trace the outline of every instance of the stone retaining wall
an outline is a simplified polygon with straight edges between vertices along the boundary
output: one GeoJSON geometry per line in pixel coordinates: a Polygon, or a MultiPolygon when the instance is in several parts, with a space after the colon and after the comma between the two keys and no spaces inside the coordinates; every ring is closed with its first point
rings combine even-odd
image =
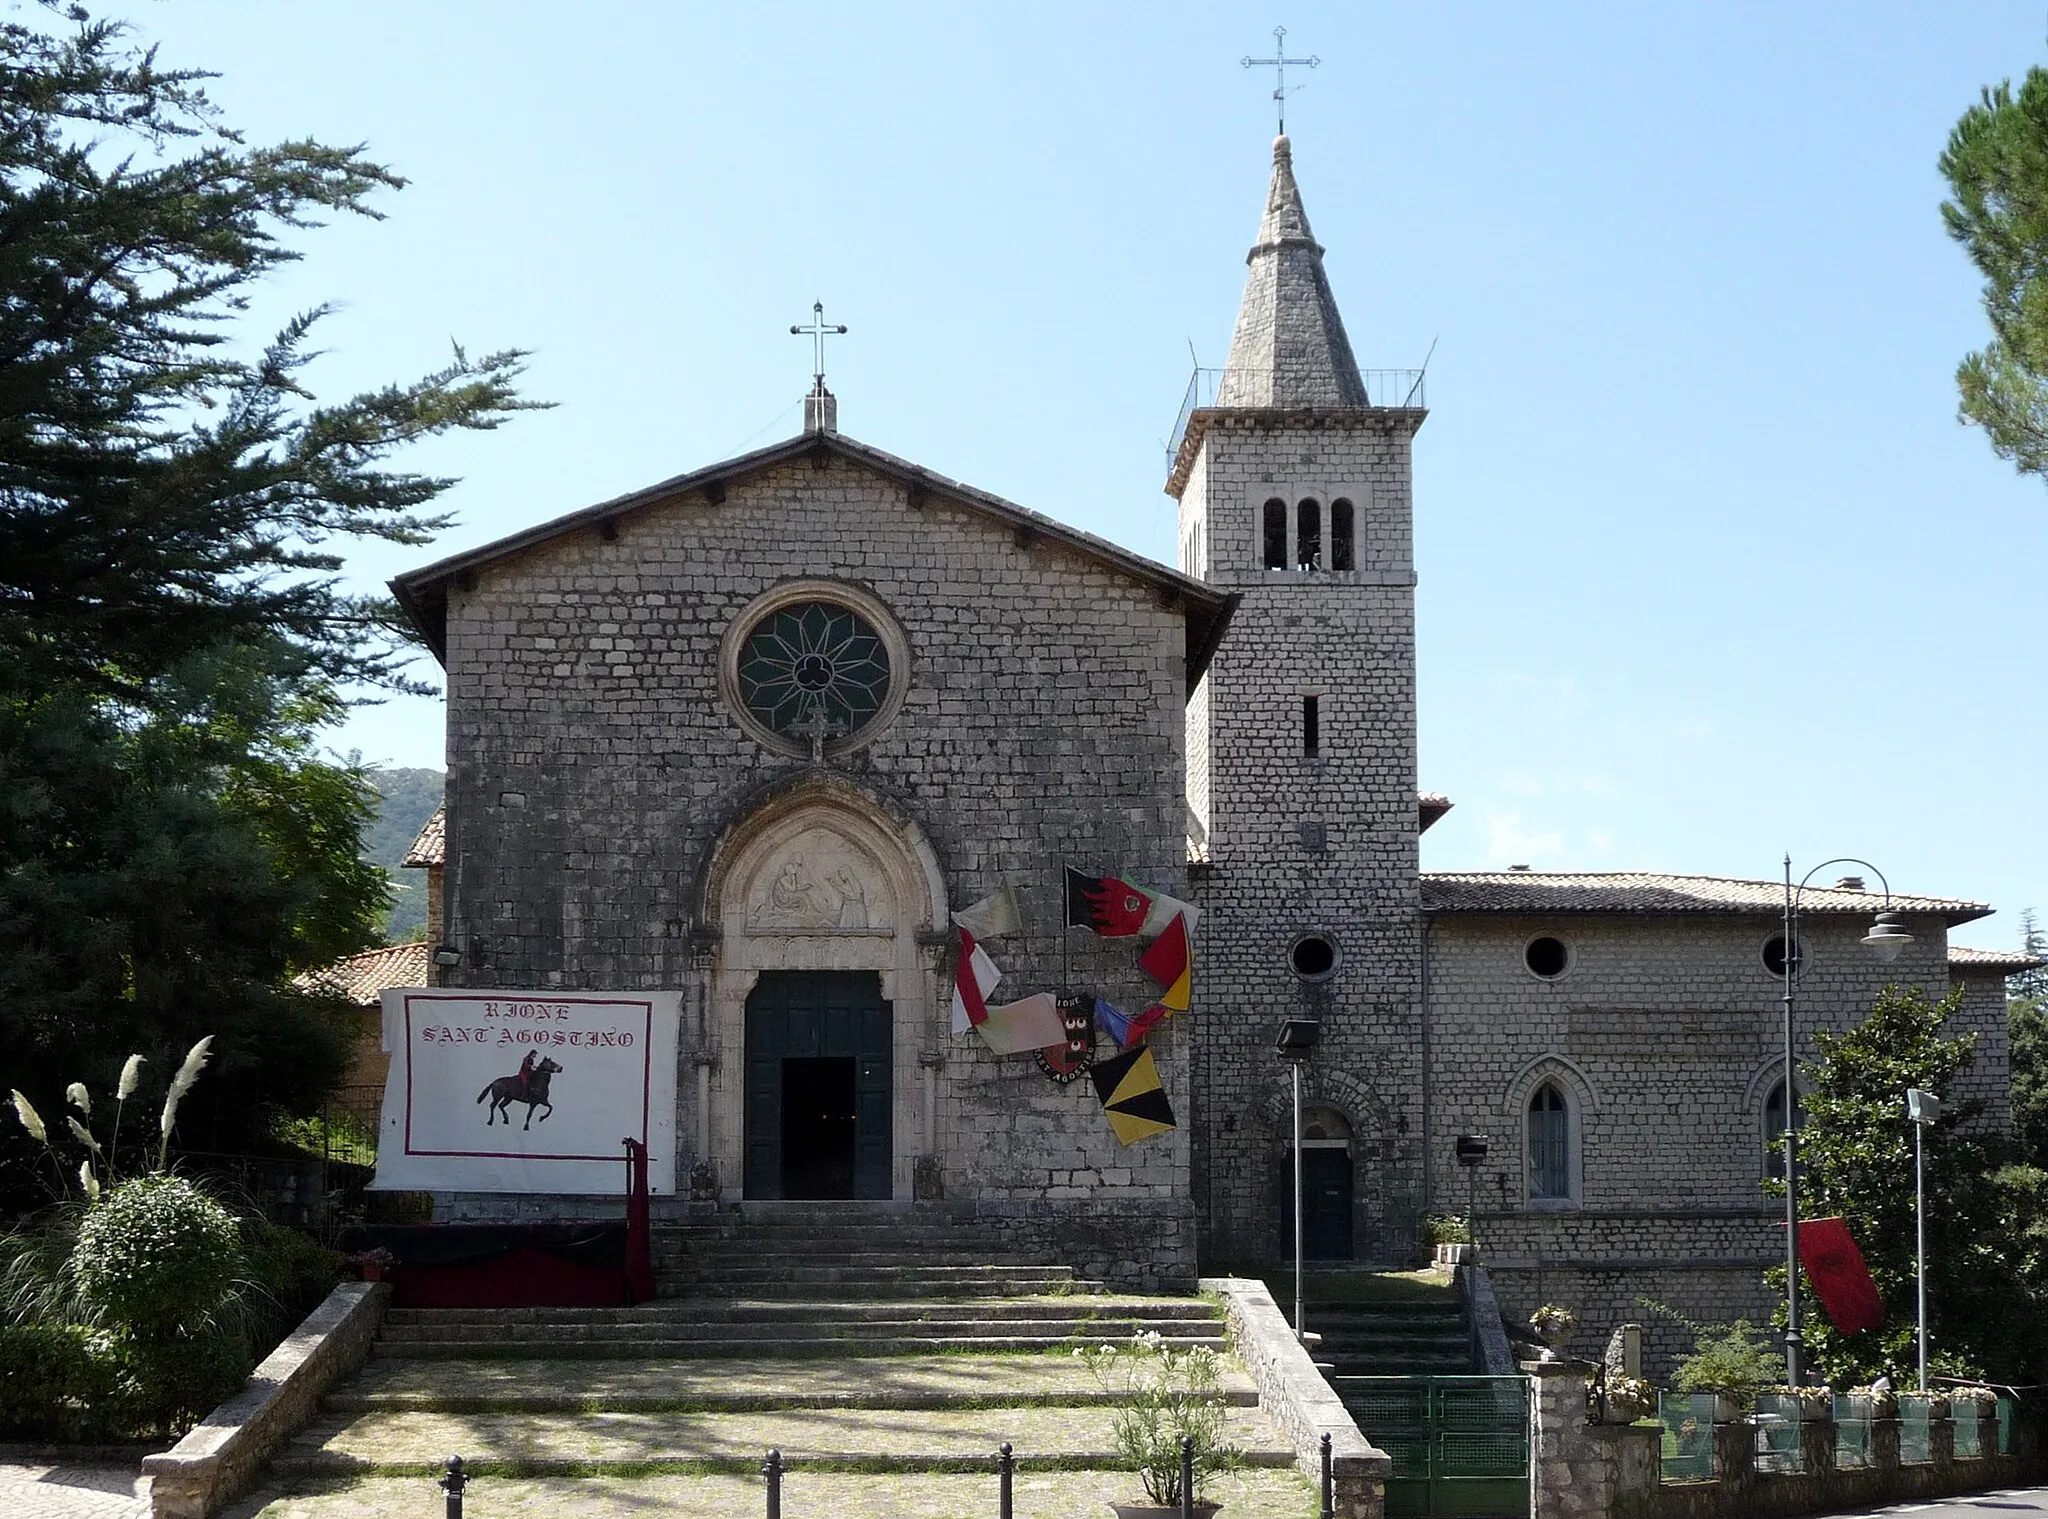
{"type": "Polygon", "coordinates": [[[247,1487],[270,1454],[311,1418],[324,1392],[367,1360],[393,1290],[387,1283],[346,1282],[338,1285],[323,1303],[257,1367],[242,1390],[216,1408],[170,1451],[148,1456],[141,1465],[151,1479],[154,1519],[207,1519],[247,1487]]]}
{"type": "Polygon", "coordinates": [[[1297,1466],[1313,1484],[1321,1484],[1321,1438],[1330,1436],[1333,1460],[1333,1510],[1338,1519],[1384,1519],[1385,1483],[1392,1458],[1372,1445],[1311,1359],[1262,1282],[1237,1278],[1204,1278],[1200,1287],[1219,1294],[1227,1310],[1235,1351],[1259,1388],[1260,1406],[1295,1449],[1297,1466]]]}

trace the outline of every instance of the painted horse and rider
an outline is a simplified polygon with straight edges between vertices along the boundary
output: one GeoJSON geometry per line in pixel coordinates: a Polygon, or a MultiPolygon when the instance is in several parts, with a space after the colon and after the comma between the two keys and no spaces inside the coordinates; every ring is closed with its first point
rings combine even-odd
{"type": "Polygon", "coordinates": [[[486,1084],[476,1100],[480,1103],[489,1097],[490,1107],[487,1113],[487,1126],[492,1125],[501,1114],[510,1124],[509,1105],[514,1102],[526,1103],[528,1109],[524,1127],[531,1128],[536,1107],[544,1109],[539,1116],[543,1123],[553,1112],[549,1092],[552,1074],[559,1074],[563,1068],[550,1058],[536,1056],[538,1052],[529,1048],[516,1075],[498,1078],[486,1084]]]}

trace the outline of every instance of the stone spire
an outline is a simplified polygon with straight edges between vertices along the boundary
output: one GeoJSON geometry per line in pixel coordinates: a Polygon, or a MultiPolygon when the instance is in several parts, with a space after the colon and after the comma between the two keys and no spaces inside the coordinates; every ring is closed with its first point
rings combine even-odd
{"type": "Polygon", "coordinates": [[[1284,135],[1275,138],[1273,171],[1258,237],[1247,258],[1249,271],[1226,367],[1214,404],[1224,407],[1362,407],[1370,404],[1323,267],[1322,248],[1313,238],[1293,171],[1290,140],[1284,135]]]}

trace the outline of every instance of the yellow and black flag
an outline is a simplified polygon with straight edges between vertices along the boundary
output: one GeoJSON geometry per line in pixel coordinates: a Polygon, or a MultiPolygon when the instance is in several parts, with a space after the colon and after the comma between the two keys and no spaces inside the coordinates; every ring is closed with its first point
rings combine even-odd
{"type": "Polygon", "coordinates": [[[1119,1056],[1096,1064],[1089,1070],[1111,1128],[1122,1146],[1174,1129],[1177,1124],[1150,1048],[1141,1045],[1119,1056]]]}

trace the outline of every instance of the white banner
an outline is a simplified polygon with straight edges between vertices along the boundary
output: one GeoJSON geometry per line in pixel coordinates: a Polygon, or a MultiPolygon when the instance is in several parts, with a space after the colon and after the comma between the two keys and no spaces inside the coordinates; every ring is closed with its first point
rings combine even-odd
{"type": "Polygon", "coordinates": [[[382,992],[383,1043],[390,1056],[373,1189],[624,1195],[626,1188],[625,1137],[647,1145],[651,1194],[672,1194],[674,1184],[675,1079],[680,993],[539,993],[527,991],[390,989],[382,992]]]}

